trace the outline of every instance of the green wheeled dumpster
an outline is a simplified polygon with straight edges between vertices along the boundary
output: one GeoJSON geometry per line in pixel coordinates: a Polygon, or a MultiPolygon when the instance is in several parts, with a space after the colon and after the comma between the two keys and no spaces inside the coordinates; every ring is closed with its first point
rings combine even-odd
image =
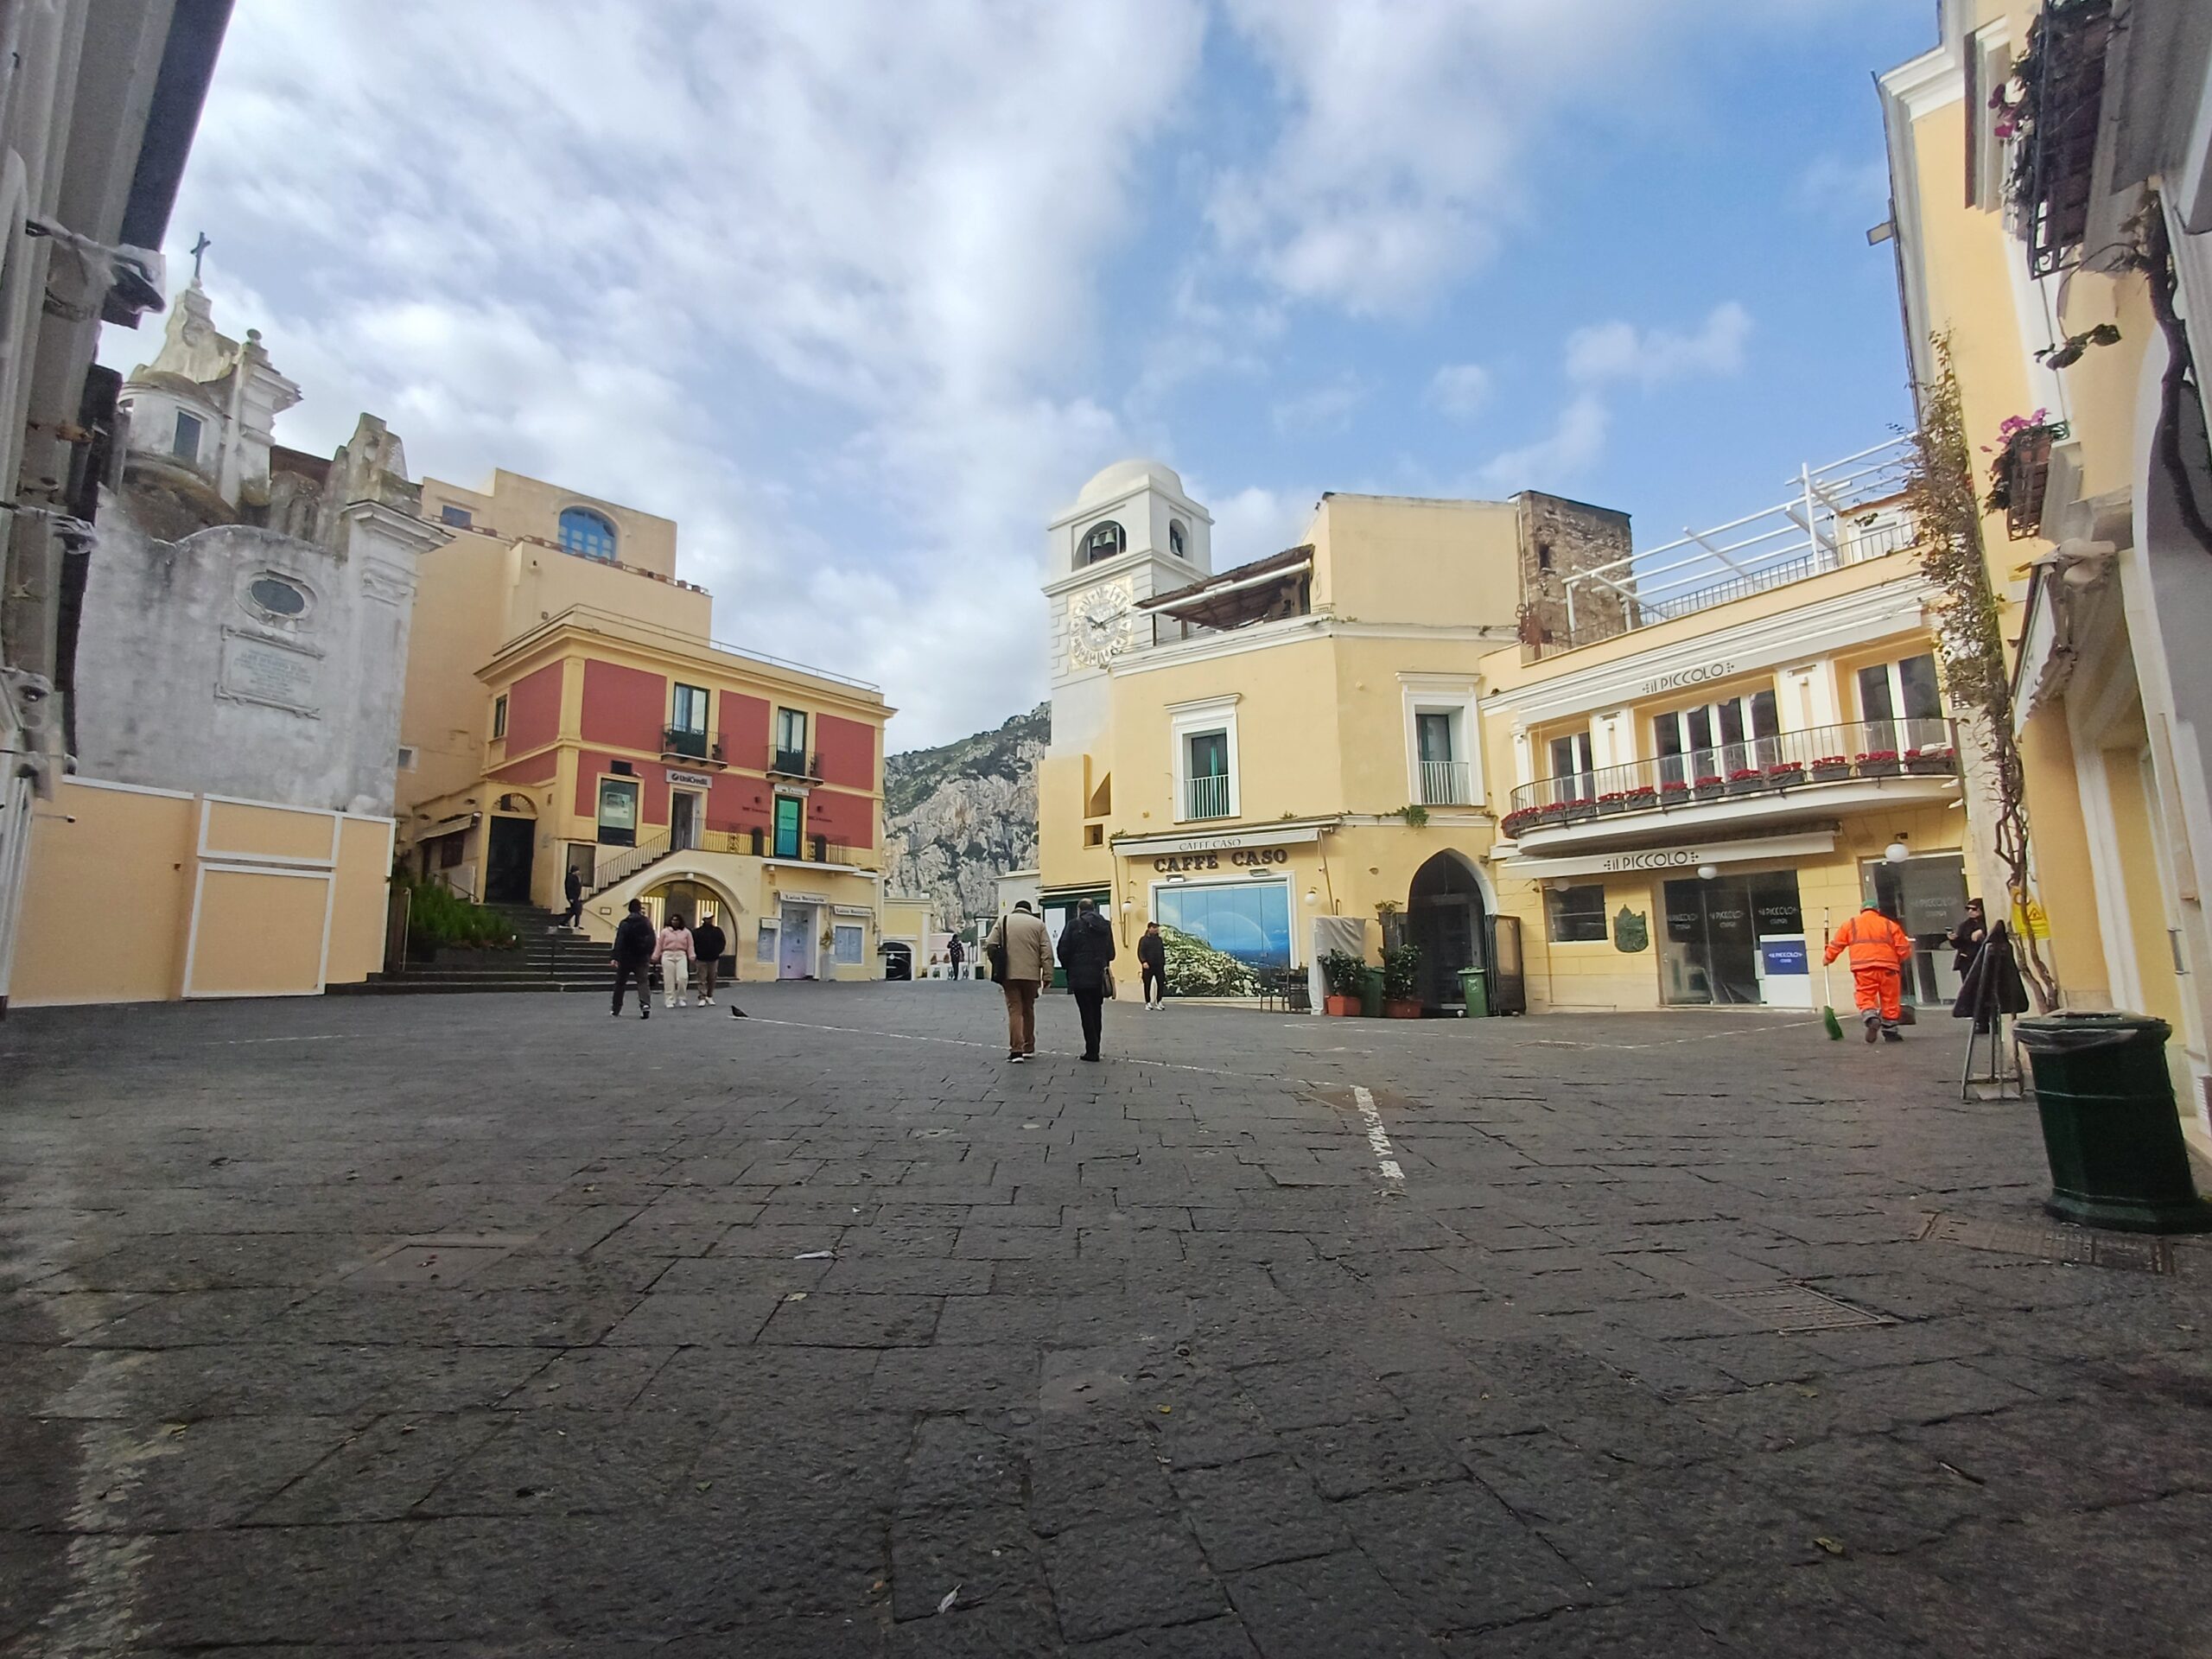
{"type": "Polygon", "coordinates": [[[1382,1017],[1384,982],[1381,969],[1370,966],[1367,969],[1362,983],[1361,998],[1361,1014],[1368,1019],[1382,1017]]]}
{"type": "Polygon", "coordinates": [[[2030,1058],[2053,1188],[2045,1211],[2067,1222],[2127,1231],[2171,1233],[2212,1231],[2212,1209],[2196,1192],[2164,1048],[2171,1029],[2163,1020],[2123,1014],[2083,1013],[2021,1019],[2015,1030],[2030,1058]]]}
{"type": "Polygon", "coordinates": [[[1465,1018],[1487,1017],[1491,1014],[1488,1001],[1486,969],[1478,966],[1469,966],[1458,970],[1465,1010],[1465,1018]]]}

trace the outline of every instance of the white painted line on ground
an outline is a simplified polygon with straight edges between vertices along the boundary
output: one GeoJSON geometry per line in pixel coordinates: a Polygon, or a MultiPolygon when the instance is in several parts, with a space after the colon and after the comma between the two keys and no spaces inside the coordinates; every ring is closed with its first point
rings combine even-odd
{"type": "Polygon", "coordinates": [[[1367,1140],[1376,1155],[1380,1170],[1386,1181],[1403,1183],[1403,1170],[1395,1156],[1395,1148],[1382,1123],[1378,1109],[1371,1091],[1363,1086],[1354,1085],[1352,1093],[1366,1126],[1367,1140]]]}

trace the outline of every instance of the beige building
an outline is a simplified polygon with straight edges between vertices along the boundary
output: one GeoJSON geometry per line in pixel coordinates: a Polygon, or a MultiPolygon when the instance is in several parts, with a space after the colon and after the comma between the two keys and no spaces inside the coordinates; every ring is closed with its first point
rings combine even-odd
{"type": "Polygon", "coordinates": [[[1967,442],[1990,462],[1981,535],[1999,614],[2026,783],[2037,897],[2049,916],[2049,950],[2066,1006],[2130,1008],[2164,1018],[2186,1125],[2212,1141],[2212,948],[2202,886],[2212,856],[2212,473],[2205,365],[2212,362],[2212,10],[2195,0],[1945,0],[1932,49],[1880,76],[1893,212],[1877,236],[1892,238],[1915,381],[1933,385],[1942,338],[1955,365],[1967,442]]]}

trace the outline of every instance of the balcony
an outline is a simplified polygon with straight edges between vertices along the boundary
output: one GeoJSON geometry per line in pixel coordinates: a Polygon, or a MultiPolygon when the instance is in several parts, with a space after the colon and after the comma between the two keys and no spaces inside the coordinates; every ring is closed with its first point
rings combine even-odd
{"type": "MultiPolygon", "coordinates": [[[[1954,727],[1944,719],[1894,719],[1810,728],[1533,782],[1516,788],[1501,830],[1518,842],[1570,829],[1603,830],[1619,818],[1649,832],[1643,815],[1663,815],[1728,803],[1731,810],[1695,812],[1700,823],[1740,819],[1739,802],[1757,807],[1752,817],[1781,817],[1811,798],[1837,806],[1850,804],[1853,794],[1871,798],[1892,779],[1934,779],[1946,794],[1960,771],[1954,727]]],[[[1595,832],[1574,840],[1604,838],[1595,832]]]]}
{"type": "Polygon", "coordinates": [[[1185,819],[1188,821],[1224,819],[1231,817],[1230,779],[1224,775],[1192,777],[1186,780],[1185,819]]]}
{"type": "Polygon", "coordinates": [[[2005,111],[2012,127],[2015,160],[2006,189],[2014,222],[2028,245],[2030,273],[2038,278],[2058,271],[2086,238],[2094,190],[2094,164],[2105,92],[2105,56],[2115,27],[2111,0],[2049,0],[2030,29],[2024,54],[2013,64],[2013,81],[2020,89],[2018,100],[2005,111]]]}
{"type": "Polygon", "coordinates": [[[822,781],[819,753],[810,754],[803,749],[791,749],[771,744],[767,749],[764,770],[770,775],[814,782],[822,781]]]}
{"type": "Polygon", "coordinates": [[[1419,762],[1419,804],[1426,807],[1469,804],[1472,802],[1470,765],[1465,761],[1447,760],[1423,760],[1419,762]]]}
{"type": "Polygon", "coordinates": [[[664,760],[683,759],[715,765],[724,764],[723,747],[721,741],[704,730],[692,730],[671,727],[664,729],[661,753],[664,760]]]}

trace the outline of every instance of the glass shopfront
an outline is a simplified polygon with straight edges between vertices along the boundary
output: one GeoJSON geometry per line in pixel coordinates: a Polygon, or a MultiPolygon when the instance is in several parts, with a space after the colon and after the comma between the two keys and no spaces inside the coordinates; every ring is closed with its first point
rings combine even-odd
{"type": "Polygon", "coordinates": [[[1796,874],[1786,870],[1666,880],[1664,884],[1665,924],[1662,950],[1662,998],[1667,1004],[1690,1006],[1725,1004],[1801,1006],[1809,983],[1809,965],[1796,874]]]}
{"type": "Polygon", "coordinates": [[[1967,894],[1962,854],[1951,853],[1914,856],[1895,863],[1884,859],[1866,861],[1861,867],[1863,896],[1897,921],[1914,940],[1916,948],[1911,969],[1904,976],[1903,998],[1927,1007],[1955,1000],[1961,979],[1953,965],[1955,952],[1946,941],[1948,931],[1962,918],[1967,894]]]}
{"type": "Polygon", "coordinates": [[[1285,968],[1291,963],[1290,887],[1286,880],[1248,880],[1237,883],[1165,885],[1155,889],[1156,918],[1163,926],[1179,930],[1251,967],[1285,968]]]}

